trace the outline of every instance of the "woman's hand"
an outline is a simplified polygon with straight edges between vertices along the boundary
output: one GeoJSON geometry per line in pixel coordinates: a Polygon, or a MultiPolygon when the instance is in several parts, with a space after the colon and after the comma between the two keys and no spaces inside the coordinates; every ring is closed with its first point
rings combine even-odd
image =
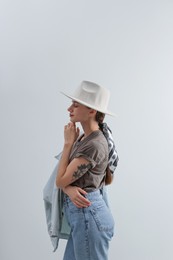
{"type": "Polygon", "coordinates": [[[69,197],[70,199],[76,207],[81,208],[87,207],[91,205],[91,202],[83,196],[87,194],[88,193],[79,187],[75,186],[73,186],[70,185],[63,188],[64,193],[66,193],[69,197]]]}
{"type": "Polygon", "coordinates": [[[69,122],[66,126],[65,124],[64,131],[64,140],[65,144],[73,144],[76,140],[78,138],[80,131],[78,127],[76,129],[76,127],[75,123],[70,122],[70,124],[69,122]]]}

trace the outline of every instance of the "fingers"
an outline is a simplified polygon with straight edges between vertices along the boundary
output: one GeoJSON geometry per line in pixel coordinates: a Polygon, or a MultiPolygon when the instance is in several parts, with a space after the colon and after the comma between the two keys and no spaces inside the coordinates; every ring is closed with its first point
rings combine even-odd
{"type": "Polygon", "coordinates": [[[76,207],[81,208],[82,208],[89,207],[84,205],[80,202],[78,201],[73,201],[73,203],[76,207]]]}
{"type": "Polygon", "coordinates": [[[70,135],[70,139],[71,137],[73,141],[77,141],[75,140],[79,137],[80,131],[79,127],[76,127],[75,123],[71,122],[68,123],[68,124],[64,126],[64,134],[67,135],[65,136],[70,135]]]}
{"type": "Polygon", "coordinates": [[[81,208],[89,207],[91,204],[91,202],[85,197],[83,196],[88,194],[87,193],[87,192],[81,188],[76,186],[72,186],[70,185],[68,186],[64,189],[63,190],[69,197],[70,199],[76,207],[81,208]]]}
{"type": "Polygon", "coordinates": [[[86,191],[79,187],[78,188],[78,192],[79,192],[84,195],[88,194],[87,193],[86,191]]]}
{"type": "Polygon", "coordinates": [[[78,208],[82,208],[89,207],[91,204],[91,202],[82,196],[80,196],[84,198],[78,198],[73,201],[73,202],[78,208]]]}
{"type": "Polygon", "coordinates": [[[68,124],[64,126],[64,129],[76,129],[77,132],[78,130],[76,128],[76,127],[75,123],[71,122],[68,123],[68,124]]]}
{"type": "Polygon", "coordinates": [[[91,205],[91,202],[81,194],[85,194],[83,195],[87,194],[85,191],[79,188],[78,193],[79,191],[78,195],[74,200],[75,203],[80,207],[87,207],[91,205]]]}
{"type": "Polygon", "coordinates": [[[71,127],[74,127],[74,124],[70,122],[71,123],[69,123],[63,127],[65,128],[66,129],[67,129],[71,127]]]}

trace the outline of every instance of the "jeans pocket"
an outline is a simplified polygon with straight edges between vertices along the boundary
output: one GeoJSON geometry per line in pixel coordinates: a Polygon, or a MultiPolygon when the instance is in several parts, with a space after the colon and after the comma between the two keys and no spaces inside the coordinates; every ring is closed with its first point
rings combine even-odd
{"type": "Polygon", "coordinates": [[[101,231],[105,232],[109,234],[110,238],[114,235],[114,220],[112,215],[110,211],[107,207],[106,205],[101,207],[95,208],[91,208],[90,211],[96,224],[99,231],[101,231]]]}

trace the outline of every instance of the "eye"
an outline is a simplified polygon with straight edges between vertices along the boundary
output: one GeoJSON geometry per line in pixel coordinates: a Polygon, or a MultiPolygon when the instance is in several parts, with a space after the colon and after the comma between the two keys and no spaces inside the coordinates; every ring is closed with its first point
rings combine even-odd
{"type": "Polygon", "coordinates": [[[76,107],[78,107],[78,103],[77,102],[73,102],[73,106],[76,107]]]}

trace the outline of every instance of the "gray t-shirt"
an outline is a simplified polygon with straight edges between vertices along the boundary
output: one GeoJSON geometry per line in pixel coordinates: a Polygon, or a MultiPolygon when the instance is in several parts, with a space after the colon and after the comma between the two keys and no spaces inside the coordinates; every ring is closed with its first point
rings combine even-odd
{"type": "Polygon", "coordinates": [[[91,168],[85,172],[83,173],[82,177],[81,177],[71,184],[71,185],[80,187],[81,188],[88,192],[90,192],[100,188],[104,183],[105,176],[106,172],[105,173],[108,163],[108,144],[106,139],[103,134],[100,130],[98,130],[93,132],[84,139],[80,141],[81,137],[79,138],[78,138],[73,147],[71,152],[70,159],[71,162],[74,158],[83,157],[88,160],[91,164],[91,168]]]}

